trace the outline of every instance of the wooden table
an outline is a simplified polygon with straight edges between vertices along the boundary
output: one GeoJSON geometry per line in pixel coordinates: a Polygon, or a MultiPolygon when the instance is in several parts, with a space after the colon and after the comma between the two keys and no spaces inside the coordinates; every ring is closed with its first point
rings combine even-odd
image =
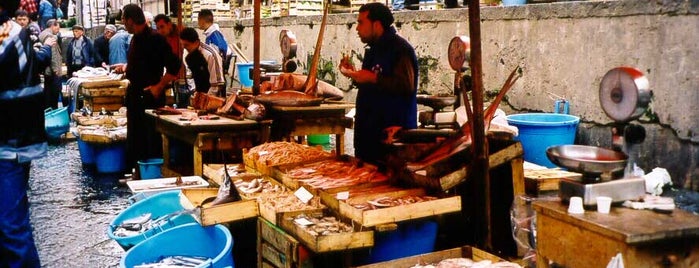
{"type": "Polygon", "coordinates": [[[179,120],[180,115],[157,115],[151,110],[147,110],[145,113],[154,119],[156,130],[162,134],[163,146],[163,156],[164,160],[163,169],[164,175],[179,175],[169,167],[169,146],[170,138],[174,138],[187,143],[193,145],[193,175],[202,176],[202,152],[216,149],[221,150],[232,150],[252,147],[253,145],[266,142],[269,137],[271,121],[264,121],[244,120],[240,121],[222,117],[215,120],[206,120],[184,121],[179,120]]]}
{"type": "Polygon", "coordinates": [[[273,140],[286,139],[297,136],[302,136],[316,134],[336,134],[336,151],[338,155],[344,154],[344,138],[345,128],[352,127],[352,119],[345,117],[346,110],[354,107],[354,104],[346,103],[333,103],[331,104],[321,104],[320,106],[300,107],[273,106],[269,112],[269,116],[273,119],[271,134],[273,140]]]}
{"type": "Polygon", "coordinates": [[[613,206],[609,214],[602,214],[588,209],[584,214],[572,215],[567,213],[567,205],[554,201],[537,201],[533,205],[537,215],[537,267],[549,267],[549,260],[565,267],[605,267],[618,252],[622,254],[625,267],[641,268],[646,267],[697,267],[699,263],[699,216],[676,208],[672,214],[661,214],[648,210],[637,210],[613,206]]]}

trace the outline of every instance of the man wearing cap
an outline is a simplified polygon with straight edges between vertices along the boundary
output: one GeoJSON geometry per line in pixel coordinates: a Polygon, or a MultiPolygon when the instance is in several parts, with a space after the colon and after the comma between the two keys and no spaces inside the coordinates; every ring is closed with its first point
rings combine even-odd
{"type": "Polygon", "coordinates": [[[66,59],[66,64],[68,71],[68,78],[72,77],[74,72],[78,71],[86,66],[94,67],[98,63],[102,61],[100,57],[96,52],[94,48],[93,43],[87,36],[84,36],[84,28],[80,25],[73,25],[72,30],[74,37],[70,42],[67,48],[66,59]]]}
{"type": "Polygon", "coordinates": [[[130,82],[126,92],[127,122],[127,160],[129,167],[134,168],[139,160],[162,157],[162,140],[160,134],[155,131],[155,126],[146,120],[145,109],[155,109],[165,105],[165,87],[176,79],[181,66],[181,60],[172,51],[165,38],[147,26],[143,10],[137,4],[128,4],[123,7],[121,20],[124,24],[128,32],[134,34],[129,48],[127,65],[122,64],[115,66],[115,73],[125,72],[127,78],[130,82]]]}
{"type": "MultiPolygon", "coordinates": [[[[51,46],[51,64],[44,69],[44,90],[46,102],[45,108],[51,108],[56,109],[58,106],[59,94],[61,94],[61,87],[62,65],[63,61],[60,43],[59,42],[51,46]]],[[[39,34],[39,39],[43,44],[48,39],[60,40],[59,33],[60,35],[60,27],[58,21],[54,19],[47,20],[47,28],[39,34]]]]}
{"type": "Polygon", "coordinates": [[[99,37],[94,40],[94,45],[95,49],[102,60],[103,61],[97,65],[107,65],[111,64],[109,61],[109,40],[113,37],[116,32],[116,28],[113,24],[109,24],[105,26],[103,35],[99,37]]]}
{"type": "Polygon", "coordinates": [[[116,34],[110,38],[109,43],[109,64],[113,65],[120,64],[127,64],[127,55],[132,35],[126,31],[124,25],[118,25],[116,34]]]}

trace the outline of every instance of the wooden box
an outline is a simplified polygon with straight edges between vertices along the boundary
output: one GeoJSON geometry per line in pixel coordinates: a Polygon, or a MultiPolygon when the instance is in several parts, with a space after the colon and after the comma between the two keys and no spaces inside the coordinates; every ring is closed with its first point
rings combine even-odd
{"type": "Polygon", "coordinates": [[[436,264],[443,260],[453,258],[469,258],[476,262],[485,260],[489,260],[493,262],[499,262],[504,260],[492,254],[474,247],[468,246],[461,247],[424,254],[408,257],[377,263],[356,267],[357,268],[382,268],[386,267],[399,268],[406,268],[413,267],[417,265],[436,264]]]}
{"type": "Polygon", "coordinates": [[[187,188],[204,188],[209,186],[208,182],[202,178],[198,176],[187,176],[181,178],[185,185],[176,186],[176,178],[166,178],[143,180],[138,180],[128,181],[127,184],[132,193],[148,193],[152,194],[158,192],[187,188]]]}
{"type": "Polygon", "coordinates": [[[217,196],[218,189],[210,188],[201,189],[193,188],[183,189],[180,195],[180,202],[185,209],[198,209],[194,215],[195,219],[203,226],[207,226],[222,223],[230,222],[250,218],[257,217],[259,214],[258,203],[254,200],[246,200],[218,205],[211,207],[200,207],[203,201],[208,198],[217,196]]]}
{"type": "MultiPolygon", "coordinates": [[[[312,204],[305,208],[297,210],[290,210],[280,209],[275,207],[268,203],[264,200],[259,200],[259,208],[260,216],[278,226],[283,218],[284,214],[291,213],[299,213],[308,212],[319,211],[326,207],[320,204],[320,197],[315,197],[308,204],[312,204]]],[[[296,198],[290,191],[287,195],[279,195],[277,200],[285,198],[296,198]]]]}
{"type": "MultiPolygon", "coordinates": [[[[326,235],[319,234],[315,236],[311,234],[305,229],[294,222],[294,216],[301,214],[298,212],[294,212],[292,213],[285,213],[281,221],[281,228],[300,240],[302,243],[312,251],[317,253],[344,250],[358,248],[369,247],[374,246],[373,231],[360,231],[357,227],[353,232],[343,233],[337,233],[326,235]]],[[[323,211],[321,210],[314,213],[323,213],[323,211]]]]}
{"type": "Polygon", "coordinates": [[[421,218],[448,213],[461,211],[461,196],[456,196],[450,197],[410,204],[369,210],[364,210],[356,208],[351,204],[365,203],[367,201],[382,197],[422,196],[425,196],[425,190],[420,188],[374,194],[370,194],[357,197],[351,197],[344,201],[339,201],[339,213],[344,216],[348,217],[362,226],[369,227],[383,224],[392,223],[421,218]]]}
{"type": "Polygon", "coordinates": [[[277,166],[295,164],[303,163],[316,160],[325,159],[333,157],[333,154],[329,153],[322,152],[322,148],[318,147],[308,147],[309,150],[317,150],[321,154],[317,157],[312,158],[301,162],[295,162],[279,164],[269,163],[263,163],[258,154],[250,153],[248,149],[243,149],[243,161],[246,166],[254,169],[261,173],[261,174],[271,176],[273,172],[273,168],[277,166]]]}
{"type": "Polygon", "coordinates": [[[525,169],[524,172],[525,192],[531,196],[538,196],[542,194],[556,192],[559,188],[559,182],[561,178],[577,179],[582,177],[582,174],[556,169],[551,169],[531,170],[525,169]]]}
{"type": "MultiPolygon", "coordinates": [[[[258,218],[258,263],[267,262],[269,267],[289,268],[296,267],[295,263],[299,262],[299,250],[302,250],[299,241],[285,232],[275,225],[262,218],[258,218]]],[[[266,267],[264,264],[260,267],[266,267]]]]}
{"type": "Polygon", "coordinates": [[[345,194],[349,197],[353,198],[367,195],[399,191],[405,189],[394,186],[387,184],[376,185],[372,184],[362,184],[357,186],[349,188],[343,187],[320,191],[319,194],[322,203],[330,209],[335,211],[339,211],[340,207],[340,202],[343,202],[343,200],[338,199],[338,195],[342,195],[345,194]]]}

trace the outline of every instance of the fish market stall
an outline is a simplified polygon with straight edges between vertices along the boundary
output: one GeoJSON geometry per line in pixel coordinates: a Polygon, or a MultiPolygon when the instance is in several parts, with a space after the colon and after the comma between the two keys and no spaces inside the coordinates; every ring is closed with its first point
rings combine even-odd
{"type": "Polygon", "coordinates": [[[115,111],[124,105],[124,99],[129,82],[125,79],[122,79],[123,75],[110,73],[106,70],[102,68],[86,67],[75,73],[75,76],[67,81],[68,93],[70,98],[72,98],[71,105],[76,111],[81,107],[85,107],[92,111],[99,111],[103,109],[107,111],[115,111]]]}
{"type": "Polygon", "coordinates": [[[158,114],[153,110],[147,110],[146,114],[152,119],[157,131],[161,132],[163,139],[163,173],[178,174],[170,166],[170,157],[169,150],[170,139],[176,139],[193,147],[193,175],[202,175],[202,153],[215,150],[221,150],[239,152],[244,148],[248,148],[268,140],[270,123],[266,121],[256,121],[247,119],[241,120],[234,120],[229,118],[212,115],[198,116],[197,112],[189,112],[185,110],[179,114],[158,114]]]}
{"type": "Polygon", "coordinates": [[[126,150],[127,122],[126,117],[118,112],[101,114],[97,113],[88,114],[87,112],[76,112],[71,115],[71,119],[78,125],[75,129],[78,140],[78,145],[83,166],[94,166],[99,173],[115,173],[125,171],[126,167],[125,150],[126,150]]]}

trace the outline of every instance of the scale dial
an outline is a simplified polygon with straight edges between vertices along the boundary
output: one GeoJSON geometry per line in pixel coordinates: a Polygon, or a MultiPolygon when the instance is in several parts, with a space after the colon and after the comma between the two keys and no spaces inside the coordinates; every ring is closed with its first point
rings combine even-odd
{"type": "Polygon", "coordinates": [[[456,36],[451,39],[448,48],[448,57],[449,63],[452,69],[456,71],[463,71],[463,64],[470,61],[470,38],[467,36],[456,36]]]}
{"type": "Polygon", "coordinates": [[[652,94],[649,88],[649,81],[640,70],[630,67],[617,67],[607,72],[602,79],[599,92],[600,102],[602,108],[608,117],[617,122],[627,122],[635,119],[641,116],[648,107],[652,94]]]}
{"type": "Polygon", "coordinates": [[[290,59],[295,57],[296,55],[297,44],[295,35],[292,31],[288,30],[282,30],[279,38],[281,50],[282,54],[285,59],[290,59]]]}

